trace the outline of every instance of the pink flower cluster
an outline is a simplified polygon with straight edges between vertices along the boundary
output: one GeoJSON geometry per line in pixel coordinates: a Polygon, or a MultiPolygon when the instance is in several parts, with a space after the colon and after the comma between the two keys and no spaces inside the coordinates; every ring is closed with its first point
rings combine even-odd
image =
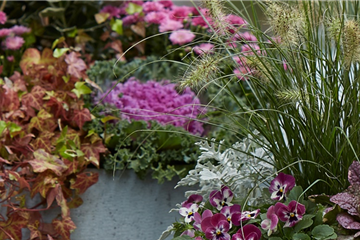
{"type": "Polygon", "coordinates": [[[153,120],[158,122],[163,125],[167,124],[171,124],[178,127],[181,127],[194,134],[202,134],[204,130],[202,125],[203,124],[195,120],[199,114],[204,113],[205,109],[200,106],[200,102],[194,93],[188,88],[180,95],[175,89],[176,85],[165,81],[160,83],[151,80],[143,83],[131,77],[128,81],[123,84],[117,84],[114,89],[111,90],[104,99],[103,102],[113,105],[120,109],[122,114],[122,118],[129,120],[131,119],[148,121],[153,120]]]}
{"type": "MultiPolygon", "coordinates": [[[[5,38],[5,41],[2,42],[2,46],[6,49],[11,50],[16,50],[20,49],[25,42],[25,40],[20,36],[31,31],[31,29],[24,26],[14,25],[16,26],[14,26],[10,28],[4,28],[0,29],[0,38],[5,38]]],[[[1,24],[5,24],[7,20],[7,16],[4,12],[0,11],[0,22],[1,24]]]]}
{"type": "MultiPolygon", "coordinates": [[[[158,25],[159,32],[175,31],[170,34],[169,38],[173,45],[177,44],[181,45],[192,42],[196,35],[189,30],[190,26],[199,26],[203,28],[209,28],[208,24],[214,25],[211,18],[210,18],[208,9],[202,8],[198,11],[195,7],[183,6],[177,6],[172,3],[173,2],[168,0],[166,1],[151,1],[147,2],[139,1],[126,1],[119,7],[111,6],[109,5],[102,8],[101,12],[109,13],[109,18],[122,18],[124,26],[130,25],[143,20],[148,25],[154,24],[158,25]],[[139,13],[136,13],[129,15],[126,10],[130,3],[138,5],[142,7],[142,11],[144,14],[144,18],[140,17],[139,13]]],[[[238,16],[232,15],[228,15],[224,20],[234,27],[227,30],[233,34],[235,29],[241,28],[247,24],[245,20],[238,16]]]]}

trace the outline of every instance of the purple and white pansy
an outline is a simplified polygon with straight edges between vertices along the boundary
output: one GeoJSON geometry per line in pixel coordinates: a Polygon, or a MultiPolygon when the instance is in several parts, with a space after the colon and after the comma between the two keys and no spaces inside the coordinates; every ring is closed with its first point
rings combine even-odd
{"type": "Polygon", "coordinates": [[[267,235],[269,236],[274,232],[277,230],[277,225],[279,220],[277,215],[276,214],[275,210],[275,206],[270,206],[267,211],[267,215],[266,213],[267,218],[262,221],[261,224],[261,228],[265,230],[267,230],[267,235]]]}
{"type": "Polygon", "coordinates": [[[285,201],[286,197],[286,193],[290,191],[295,185],[295,179],[292,175],[288,175],[281,172],[272,180],[272,181],[270,185],[269,190],[271,194],[271,199],[279,201],[281,201],[283,198],[285,201]]]}
{"type": "Polygon", "coordinates": [[[207,239],[214,240],[230,240],[231,238],[228,232],[230,228],[230,225],[224,215],[220,213],[218,213],[210,217],[206,218],[202,220],[201,227],[202,231],[204,232],[207,239]]]}
{"type": "Polygon", "coordinates": [[[215,190],[210,193],[210,198],[209,200],[211,205],[215,207],[219,210],[220,210],[225,206],[232,206],[231,202],[233,198],[233,194],[231,190],[226,186],[221,186],[221,191],[215,190]]]}
{"type": "Polygon", "coordinates": [[[287,205],[283,204],[284,203],[277,202],[275,206],[275,210],[276,214],[281,221],[285,222],[284,228],[285,227],[292,227],[296,225],[302,218],[305,213],[306,210],[304,205],[294,200],[287,205]]]}
{"type": "Polygon", "coordinates": [[[198,210],[199,208],[197,204],[189,204],[179,209],[179,211],[180,215],[184,216],[184,221],[187,223],[189,223],[194,220],[194,215],[198,210]]]}

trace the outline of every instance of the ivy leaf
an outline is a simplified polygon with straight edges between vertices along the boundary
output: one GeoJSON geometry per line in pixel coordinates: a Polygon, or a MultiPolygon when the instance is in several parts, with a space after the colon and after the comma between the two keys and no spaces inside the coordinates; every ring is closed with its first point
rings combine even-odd
{"type": "Polygon", "coordinates": [[[46,152],[42,149],[38,149],[33,153],[35,159],[28,162],[33,168],[34,172],[45,172],[43,171],[49,170],[53,171],[56,175],[61,176],[62,172],[66,170],[67,166],[63,163],[63,161],[58,158],[57,157],[46,152]]]}
{"type": "Polygon", "coordinates": [[[46,198],[47,193],[50,188],[54,188],[56,186],[57,178],[56,178],[50,174],[46,175],[42,174],[39,174],[35,180],[32,186],[31,193],[31,198],[33,198],[38,192],[42,197],[46,198]]]}
{"type": "Polygon", "coordinates": [[[67,204],[67,202],[65,198],[63,193],[62,186],[58,183],[56,183],[56,185],[54,189],[56,194],[55,197],[56,201],[58,205],[61,209],[61,215],[63,219],[71,217],[70,216],[70,210],[67,204]]]}
{"type": "Polygon", "coordinates": [[[70,48],[56,48],[53,53],[53,57],[58,58],[65,54],[69,49],[70,48]]]}
{"type": "Polygon", "coordinates": [[[75,89],[72,90],[72,92],[74,92],[78,98],[82,97],[80,96],[84,94],[89,94],[93,91],[90,88],[85,85],[85,82],[76,82],[75,85],[75,89]]]}
{"type": "Polygon", "coordinates": [[[56,219],[52,221],[52,223],[57,233],[61,235],[65,240],[70,240],[70,232],[75,229],[76,229],[76,227],[74,223],[71,219],[72,218],[68,217],[61,220],[56,219]]]}
{"type": "Polygon", "coordinates": [[[25,103],[26,106],[29,106],[35,108],[36,110],[40,110],[43,104],[43,100],[42,99],[44,95],[45,97],[46,91],[46,90],[40,86],[34,86],[30,93],[28,93],[22,96],[22,100],[21,98],[23,104],[25,103]]]}
{"type": "Polygon", "coordinates": [[[85,108],[81,110],[74,110],[73,115],[72,121],[76,123],[81,130],[85,122],[90,121],[92,120],[91,115],[89,109],[85,108]]]}
{"type": "Polygon", "coordinates": [[[43,131],[40,136],[39,136],[29,144],[34,148],[32,149],[43,149],[47,152],[52,152],[53,148],[52,141],[51,143],[51,138],[55,135],[53,132],[45,131],[43,131]]]}
{"type": "Polygon", "coordinates": [[[111,29],[120,35],[124,34],[123,33],[123,24],[122,20],[118,19],[114,20],[113,18],[110,23],[111,27],[111,29]]]}
{"type": "Polygon", "coordinates": [[[85,143],[81,145],[81,151],[84,153],[87,160],[94,164],[96,167],[100,167],[99,166],[100,153],[103,153],[107,151],[107,149],[100,140],[96,142],[92,143],[85,143]]]}
{"type": "Polygon", "coordinates": [[[7,125],[5,121],[0,121],[0,137],[5,129],[6,129],[7,125]]]}
{"type": "Polygon", "coordinates": [[[101,13],[94,14],[96,15],[94,16],[97,23],[100,24],[106,21],[110,15],[111,14],[103,12],[101,13]]]}
{"type": "Polygon", "coordinates": [[[15,212],[8,217],[8,218],[6,222],[0,221],[0,225],[1,229],[0,234],[0,239],[9,239],[9,235],[11,236],[13,240],[21,240],[22,238],[22,233],[21,229],[25,226],[27,225],[27,220],[15,212]]]}
{"type": "Polygon", "coordinates": [[[77,56],[79,55],[74,52],[70,52],[65,58],[65,61],[68,65],[67,70],[69,74],[77,78],[81,78],[82,76],[82,71],[86,70],[87,67],[86,66],[85,62],[80,58],[77,56]]]}
{"type": "Polygon", "coordinates": [[[25,75],[28,74],[28,68],[33,66],[35,64],[39,64],[41,59],[40,51],[34,48],[29,48],[27,49],[26,49],[22,56],[22,58],[19,65],[22,71],[25,75]]]}
{"type": "Polygon", "coordinates": [[[67,207],[72,208],[77,208],[83,204],[83,201],[81,197],[77,196],[66,204],[69,206],[67,207]]]}
{"type": "Polygon", "coordinates": [[[143,9],[142,6],[131,2],[128,5],[128,7],[126,9],[127,14],[132,15],[136,13],[141,13],[143,9]]]}
{"type": "Polygon", "coordinates": [[[80,194],[84,193],[89,187],[98,182],[99,175],[97,174],[99,173],[91,172],[85,172],[77,175],[76,180],[75,182],[71,183],[71,184],[70,188],[75,190],[80,194]]]}

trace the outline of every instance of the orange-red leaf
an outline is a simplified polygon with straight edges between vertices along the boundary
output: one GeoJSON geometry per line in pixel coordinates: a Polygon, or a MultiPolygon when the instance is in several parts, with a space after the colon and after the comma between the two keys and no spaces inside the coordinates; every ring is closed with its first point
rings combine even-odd
{"type": "Polygon", "coordinates": [[[70,232],[75,229],[76,229],[76,227],[74,223],[71,219],[72,218],[68,217],[62,220],[54,219],[52,223],[55,229],[64,239],[69,240],[70,240],[70,232]]]}
{"type": "Polygon", "coordinates": [[[83,203],[83,201],[81,197],[77,196],[69,202],[67,203],[70,209],[71,208],[76,208],[82,205],[83,203]]]}
{"type": "Polygon", "coordinates": [[[81,110],[74,110],[73,116],[72,120],[76,123],[81,130],[85,122],[90,121],[91,121],[91,115],[89,109],[85,108],[81,110]]]}
{"type": "Polygon", "coordinates": [[[73,189],[74,189],[80,194],[84,193],[87,189],[98,181],[98,177],[99,177],[98,173],[92,172],[83,172],[85,173],[78,174],[75,182],[72,183],[70,188],[73,189]]]}
{"type": "Polygon", "coordinates": [[[81,151],[84,153],[87,160],[94,164],[96,167],[100,167],[99,166],[100,153],[103,153],[107,151],[107,148],[103,145],[102,140],[91,143],[85,143],[81,145],[81,151]]]}
{"type": "Polygon", "coordinates": [[[36,64],[40,63],[41,56],[39,50],[38,50],[34,48],[28,48],[23,54],[20,62],[20,66],[24,74],[27,74],[28,72],[28,68],[34,66],[32,65],[36,64]]]}
{"type": "Polygon", "coordinates": [[[43,149],[39,149],[33,153],[35,158],[34,160],[29,161],[30,164],[33,168],[34,172],[45,172],[43,171],[49,170],[53,171],[56,175],[60,176],[64,170],[65,171],[67,167],[63,162],[63,161],[58,158],[57,157],[46,152],[43,149]]]}
{"type": "Polygon", "coordinates": [[[27,220],[16,213],[12,213],[9,217],[6,222],[1,222],[0,220],[0,226],[2,231],[0,231],[0,239],[7,239],[11,238],[8,236],[11,236],[13,240],[21,240],[22,238],[22,233],[21,229],[25,226],[27,225],[27,220]]]}

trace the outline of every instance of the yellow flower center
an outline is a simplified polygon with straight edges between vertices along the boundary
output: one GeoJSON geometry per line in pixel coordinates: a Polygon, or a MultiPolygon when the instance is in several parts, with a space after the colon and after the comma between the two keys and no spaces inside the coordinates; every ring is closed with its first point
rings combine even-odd
{"type": "Polygon", "coordinates": [[[219,231],[218,229],[216,232],[216,235],[220,235],[221,233],[220,229],[219,231]]]}
{"type": "Polygon", "coordinates": [[[191,210],[188,214],[189,216],[193,215],[193,214],[191,210]]]}
{"type": "Polygon", "coordinates": [[[294,213],[290,213],[290,217],[294,217],[296,215],[294,213]]]}

